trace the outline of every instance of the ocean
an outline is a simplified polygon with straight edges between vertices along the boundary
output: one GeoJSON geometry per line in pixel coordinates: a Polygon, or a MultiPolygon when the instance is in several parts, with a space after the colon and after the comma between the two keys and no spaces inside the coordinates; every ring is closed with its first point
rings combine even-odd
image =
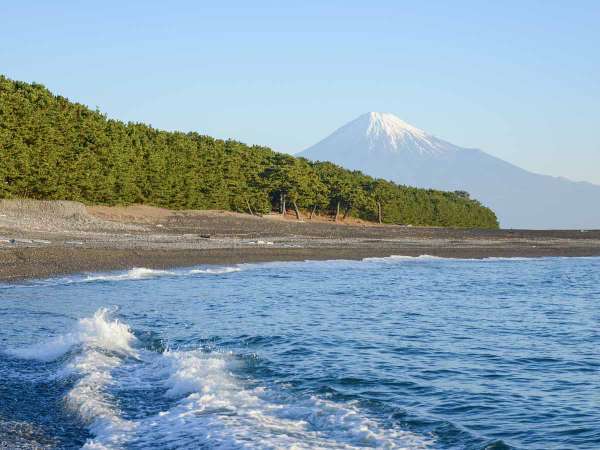
{"type": "Polygon", "coordinates": [[[424,257],[369,258],[362,261],[288,262],[192,268],[163,271],[138,268],[123,272],[88,274],[0,285],[0,448],[56,449],[337,448],[454,449],[600,449],[600,258],[560,258],[461,260],[424,257]]]}

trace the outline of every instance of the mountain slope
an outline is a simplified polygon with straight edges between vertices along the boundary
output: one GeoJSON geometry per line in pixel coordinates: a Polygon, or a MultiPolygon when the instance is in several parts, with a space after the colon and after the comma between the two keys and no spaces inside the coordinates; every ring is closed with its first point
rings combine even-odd
{"type": "Polygon", "coordinates": [[[464,190],[496,212],[503,227],[512,228],[600,228],[600,187],[589,183],[577,183],[565,179],[531,173],[479,150],[462,148],[437,138],[404,122],[392,114],[378,113],[369,113],[361,116],[339,129],[323,140],[298,155],[309,159],[331,161],[351,169],[360,170],[367,174],[392,180],[402,184],[446,190],[464,190]]]}

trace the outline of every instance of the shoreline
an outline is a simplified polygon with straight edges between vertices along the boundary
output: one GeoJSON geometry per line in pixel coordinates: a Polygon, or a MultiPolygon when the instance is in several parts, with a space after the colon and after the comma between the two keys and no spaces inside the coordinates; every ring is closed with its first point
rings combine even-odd
{"type": "Polygon", "coordinates": [[[21,280],[45,278],[77,273],[110,271],[143,267],[151,269],[166,269],[199,265],[219,265],[276,261],[333,260],[339,259],[356,260],[372,257],[433,255],[441,257],[475,259],[491,257],[505,257],[600,256],[600,230],[516,230],[440,228],[369,224],[353,222],[346,223],[299,221],[278,216],[262,217],[222,211],[174,211],[140,205],[125,207],[87,207],[80,203],[59,201],[4,201],[0,202],[0,282],[8,283],[21,280]]]}
{"type": "Polygon", "coordinates": [[[523,257],[587,257],[600,256],[600,249],[578,248],[485,248],[481,247],[461,248],[433,248],[428,246],[407,248],[391,246],[385,248],[369,247],[291,248],[220,248],[199,250],[193,249],[127,249],[105,248],[26,248],[10,251],[0,251],[2,259],[0,266],[0,283],[9,283],[37,279],[42,279],[81,273],[102,272],[131,269],[136,267],[163,270],[201,265],[228,265],[248,263],[318,260],[359,260],[370,257],[387,257],[392,255],[413,257],[428,255],[447,258],[468,259],[480,259],[494,257],[514,258],[523,257]]]}

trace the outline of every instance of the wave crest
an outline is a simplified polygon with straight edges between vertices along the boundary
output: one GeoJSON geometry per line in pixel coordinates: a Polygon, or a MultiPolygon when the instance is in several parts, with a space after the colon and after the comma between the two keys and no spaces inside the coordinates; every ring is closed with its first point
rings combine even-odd
{"type": "Polygon", "coordinates": [[[315,397],[299,397],[276,387],[270,388],[260,384],[258,380],[241,379],[234,374],[243,364],[233,353],[209,353],[199,350],[156,352],[144,349],[126,324],[112,318],[110,310],[103,308],[90,317],[78,321],[73,332],[52,340],[40,347],[19,350],[22,356],[44,360],[69,348],[78,347],[60,372],[59,377],[77,377],[77,381],[65,396],[65,405],[80,417],[94,437],[86,442],[84,449],[126,448],[171,447],[175,442],[178,448],[192,448],[204,444],[211,448],[342,448],[346,449],[366,447],[425,449],[431,443],[428,439],[400,429],[384,427],[366,415],[356,403],[341,403],[315,397]],[[111,393],[135,389],[139,408],[146,411],[148,400],[140,389],[141,385],[162,391],[165,407],[159,414],[137,414],[137,419],[125,419],[118,406],[118,399],[111,393]],[[61,351],[48,351],[55,344],[61,351]]]}
{"type": "Polygon", "coordinates": [[[425,254],[417,256],[393,255],[386,257],[369,257],[361,259],[364,262],[390,262],[408,260],[406,261],[421,260],[432,260],[447,259],[441,257],[430,255],[425,254]]]}
{"type": "Polygon", "coordinates": [[[234,266],[236,267],[221,267],[201,269],[194,269],[190,270],[189,274],[224,274],[242,271],[240,267],[234,266]]]}
{"type": "Polygon", "coordinates": [[[110,281],[131,280],[135,280],[151,278],[163,276],[175,275],[175,272],[145,268],[133,268],[124,273],[120,274],[98,275],[91,275],[86,278],[85,281],[110,281]]]}
{"type": "Polygon", "coordinates": [[[32,359],[42,361],[52,361],[59,358],[78,345],[84,345],[88,347],[98,347],[109,351],[127,354],[134,354],[132,345],[136,339],[126,324],[110,317],[112,311],[106,308],[100,308],[92,317],[80,319],[72,332],[57,336],[46,341],[26,347],[8,350],[8,354],[24,359],[32,359]]]}
{"type": "Polygon", "coordinates": [[[116,444],[124,439],[124,434],[134,428],[135,424],[122,418],[111,396],[106,393],[108,387],[113,383],[112,372],[128,357],[137,357],[138,353],[134,346],[137,340],[127,325],[112,317],[113,311],[102,307],[90,317],[80,319],[71,332],[30,347],[12,350],[11,354],[24,359],[33,359],[41,361],[52,361],[77,348],[78,351],[58,374],[58,378],[79,377],[64,399],[66,407],[75,412],[97,438],[86,443],[86,448],[106,448],[107,443],[116,444]]]}

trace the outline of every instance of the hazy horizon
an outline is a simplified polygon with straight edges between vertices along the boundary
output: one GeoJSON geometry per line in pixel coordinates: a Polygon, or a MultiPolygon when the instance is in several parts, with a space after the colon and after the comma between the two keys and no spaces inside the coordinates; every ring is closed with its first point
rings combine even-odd
{"type": "Polygon", "coordinates": [[[149,123],[160,129],[190,131],[266,146],[293,154],[311,146],[341,126],[368,111],[389,111],[416,127],[462,147],[477,148],[533,172],[600,184],[600,142],[596,128],[600,115],[597,105],[600,100],[600,62],[596,55],[600,36],[600,5],[592,1],[580,2],[577,9],[555,2],[531,2],[525,11],[517,1],[492,6],[469,2],[398,6],[396,2],[377,2],[367,7],[358,2],[308,3],[282,7],[264,1],[250,6],[234,1],[228,7],[182,2],[168,5],[133,3],[123,4],[109,1],[101,5],[85,6],[63,2],[2,5],[1,53],[3,64],[0,72],[13,79],[43,83],[52,91],[105,112],[112,118],[149,123]]]}

